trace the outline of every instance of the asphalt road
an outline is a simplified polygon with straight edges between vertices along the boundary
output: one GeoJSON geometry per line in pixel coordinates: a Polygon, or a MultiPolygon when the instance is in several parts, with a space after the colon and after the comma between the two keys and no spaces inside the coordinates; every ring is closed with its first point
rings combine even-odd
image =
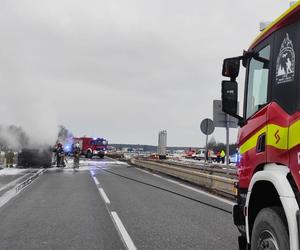
{"type": "Polygon", "coordinates": [[[231,205],[213,197],[189,189],[172,181],[140,170],[121,162],[107,159],[83,162],[80,171],[74,172],[70,169],[59,170],[55,169],[50,170],[2,207],[0,209],[0,249],[127,249],[196,249],[237,249],[237,239],[238,233],[232,222],[231,211],[231,205]]]}

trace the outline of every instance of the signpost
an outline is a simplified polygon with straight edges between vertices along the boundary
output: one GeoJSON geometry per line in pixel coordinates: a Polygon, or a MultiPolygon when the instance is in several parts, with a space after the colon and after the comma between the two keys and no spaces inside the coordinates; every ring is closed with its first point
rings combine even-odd
{"type": "Polygon", "coordinates": [[[235,118],[226,114],[222,111],[222,101],[220,100],[214,100],[213,103],[213,120],[215,127],[225,127],[226,129],[227,125],[229,128],[237,128],[238,126],[238,120],[235,118]]]}
{"type": "Polygon", "coordinates": [[[226,164],[229,165],[229,128],[237,128],[238,126],[238,120],[235,118],[231,116],[230,116],[222,111],[222,101],[220,100],[214,100],[213,103],[213,121],[216,127],[225,127],[226,129],[226,164]]]}
{"type": "Polygon", "coordinates": [[[206,135],[206,156],[205,158],[207,162],[208,155],[208,151],[207,147],[208,141],[208,135],[212,134],[214,131],[215,127],[213,121],[210,119],[207,118],[203,120],[202,121],[200,125],[200,128],[202,132],[202,133],[206,135]]]}

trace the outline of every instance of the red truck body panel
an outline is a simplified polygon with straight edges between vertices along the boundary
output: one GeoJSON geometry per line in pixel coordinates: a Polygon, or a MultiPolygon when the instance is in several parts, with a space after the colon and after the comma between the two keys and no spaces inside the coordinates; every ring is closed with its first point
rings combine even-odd
{"type": "Polygon", "coordinates": [[[244,152],[241,152],[241,158],[238,164],[239,184],[240,188],[248,188],[253,175],[259,168],[260,164],[271,163],[275,163],[289,166],[290,170],[299,190],[300,190],[300,177],[299,173],[300,167],[300,161],[298,161],[300,156],[300,141],[297,141],[296,134],[298,131],[300,133],[297,129],[297,124],[300,123],[300,111],[292,115],[287,114],[277,103],[272,102],[266,106],[249,119],[248,123],[239,130],[238,141],[239,148],[253,140],[258,141],[255,135],[258,131],[266,134],[266,150],[263,152],[257,152],[257,144],[254,144],[244,152]],[[291,141],[292,138],[294,142],[291,141]]]}

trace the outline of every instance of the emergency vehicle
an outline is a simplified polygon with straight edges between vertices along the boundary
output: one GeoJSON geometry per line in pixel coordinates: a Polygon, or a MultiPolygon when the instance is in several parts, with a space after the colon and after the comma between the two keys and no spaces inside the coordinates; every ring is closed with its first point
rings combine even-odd
{"type": "Polygon", "coordinates": [[[188,149],[189,150],[185,151],[185,153],[184,157],[190,159],[194,159],[196,155],[196,151],[197,153],[196,149],[190,149],[192,148],[188,149]]]}
{"type": "Polygon", "coordinates": [[[91,158],[94,156],[98,156],[101,158],[103,158],[107,152],[108,142],[105,138],[97,138],[85,137],[81,137],[79,138],[73,138],[74,145],[77,143],[79,143],[80,148],[82,149],[82,153],[81,154],[86,156],[86,158],[91,158]]]}
{"type": "Polygon", "coordinates": [[[224,59],[222,74],[230,79],[222,82],[222,99],[223,111],[239,119],[240,127],[238,137],[240,160],[238,165],[237,203],[233,209],[233,221],[240,231],[239,244],[240,249],[290,249],[294,250],[299,249],[300,221],[299,211],[300,199],[300,53],[300,3],[298,2],[272,23],[257,37],[249,48],[242,56],[224,59]],[[236,79],[239,74],[240,62],[246,69],[243,116],[237,114],[238,87],[236,79]]]}

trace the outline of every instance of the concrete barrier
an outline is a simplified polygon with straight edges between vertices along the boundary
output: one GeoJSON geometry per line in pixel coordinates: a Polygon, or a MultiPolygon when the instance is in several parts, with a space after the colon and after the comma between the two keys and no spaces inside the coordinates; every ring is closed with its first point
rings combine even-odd
{"type": "Polygon", "coordinates": [[[166,164],[171,165],[188,168],[198,170],[204,173],[221,176],[229,178],[236,179],[237,177],[237,172],[236,168],[230,168],[227,166],[222,165],[218,164],[209,164],[207,163],[199,164],[184,162],[168,160],[164,161],[155,161],[157,162],[166,164]],[[222,168],[225,167],[225,169],[222,168]]]}
{"type": "Polygon", "coordinates": [[[190,169],[183,167],[160,163],[152,161],[143,160],[132,158],[131,160],[131,164],[147,169],[166,174],[187,181],[191,183],[196,184],[209,190],[220,194],[227,197],[233,198],[236,194],[236,190],[235,185],[237,180],[229,178],[214,175],[203,173],[194,169],[190,169]]]}

